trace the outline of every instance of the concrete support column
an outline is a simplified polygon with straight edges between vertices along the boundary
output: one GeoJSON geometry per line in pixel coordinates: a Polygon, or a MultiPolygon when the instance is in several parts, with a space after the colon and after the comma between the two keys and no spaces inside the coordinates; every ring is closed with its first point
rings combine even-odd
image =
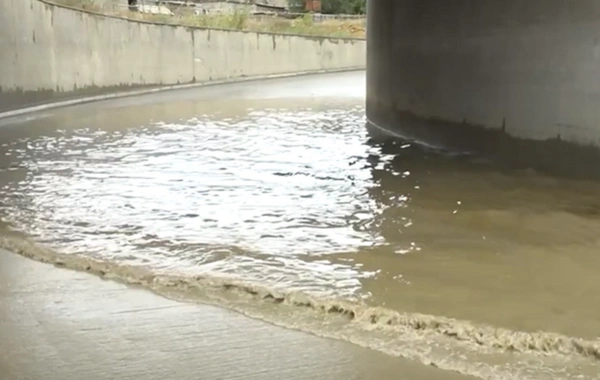
{"type": "Polygon", "coordinates": [[[552,156],[556,154],[556,146],[600,146],[600,0],[572,1],[552,0],[370,0],[368,12],[368,39],[367,112],[369,120],[381,126],[384,130],[437,144],[498,155],[505,150],[515,157],[515,149],[509,143],[511,139],[522,146],[516,154],[524,162],[535,156],[552,156]],[[552,148],[538,144],[552,141],[552,148]]]}

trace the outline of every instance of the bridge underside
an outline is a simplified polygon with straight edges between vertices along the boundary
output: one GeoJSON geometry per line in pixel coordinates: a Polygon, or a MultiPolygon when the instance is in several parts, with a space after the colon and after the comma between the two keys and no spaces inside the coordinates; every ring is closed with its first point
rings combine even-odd
{"type": "Polygon", "coordinates": [[[507,162],[546,170],[585,174],[600,174],[600,128],[600,0],[573,1],[551,0],[370,0],[368,11],[368,37],[367,111],[370,133],[377,138],[391,134],[457,149],[467,150],[500,157],[507,162]]]}

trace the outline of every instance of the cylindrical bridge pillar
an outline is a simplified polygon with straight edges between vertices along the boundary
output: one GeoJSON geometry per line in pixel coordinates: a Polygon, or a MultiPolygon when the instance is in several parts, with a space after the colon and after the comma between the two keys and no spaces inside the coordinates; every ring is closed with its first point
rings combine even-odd
{"type": "Polygon", "coordinates": [[[553,169],[558,166],[569,171],[588,165],[595,173],[600,173],[600,155],[589,147],[600,147],[600,0],[576,1],[548,0],[368,0],[368,25],[367,114],[374,137],[392,134],[456,149],[473,151],[536,168],[553,169]],[[563,161],[557,163],[557,154],[563,161]],[[580,155],[583,162],[576,160],[580,155]]]}

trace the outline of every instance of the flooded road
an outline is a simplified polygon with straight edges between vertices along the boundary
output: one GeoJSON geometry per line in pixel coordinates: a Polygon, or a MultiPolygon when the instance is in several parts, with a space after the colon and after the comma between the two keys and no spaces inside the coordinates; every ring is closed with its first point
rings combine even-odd
{"type": "Polygon", "coordinates": [[[18,119],[0,121],[0,216],[4,224],[3,246],[26,256],[58,262],[63,266],[91,271],[149,287],[169,297],[212,303],[278,324],[354,343],[484,379],[599,379],[600,367],[600,189],[599,183],[549,178],[530,171],[516,171],[457,152],[438,151],[404,143],[380,146],[368,142],[364,124],[364,74],[360,72],[221,86],[91,104],[18,119]]]}

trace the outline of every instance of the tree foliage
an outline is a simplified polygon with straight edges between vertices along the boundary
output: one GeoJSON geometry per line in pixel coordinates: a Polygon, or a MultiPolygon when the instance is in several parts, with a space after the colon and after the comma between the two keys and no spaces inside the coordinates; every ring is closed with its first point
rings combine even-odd
{"type": "MultiPolygon", "coordinates": [[[[366,14],[366,0],[322,0],[322,12],[328,14],[366,14]]],[[[305,0],[290,0],[290,8],[295,9],[303,9],[305,5],[305,0]]]]}
{"type": "Polygon", "coordinates": [[[366,0],[322,0],[322,13],[343,14],[366,14],[366,0]]]}

